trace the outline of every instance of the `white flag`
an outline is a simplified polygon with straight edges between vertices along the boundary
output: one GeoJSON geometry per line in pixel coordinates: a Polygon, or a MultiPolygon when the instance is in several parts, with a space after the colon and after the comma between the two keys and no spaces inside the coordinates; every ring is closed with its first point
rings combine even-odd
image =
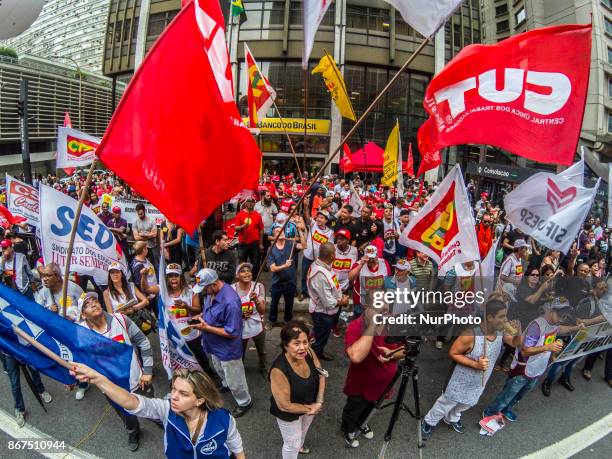
{"type": "MultiPolygon", "coordinates": [[[[119,262],[127,272],[127,264],[125,256],[113,233],[109,230],[89,207],[83,206],[77,230],[71,260],[71,271],[86,275],[91,275],[99,285],[106,285],[108,281],[108,266],[113,262],[119,262]]],[[[39,190],[39,196],[40,202],[45,204],[40,206],[40,231],[45,264],[53,262],[58,264],[63,271],[66,264],[69,241],[78,203],[76,200],[48,186],[41,184],[39,190]]]]}
{"type": "Polygon", "coordinates": [[[493,291],[495,287],[495,264],[496,254],[498,247],[500,238],[497,238],[494,244],[492,245],[487,254],[482,260],[481,265],[482,287],[485,293],[485,297],[488,298],[493,291]]]}
{"type": "Polygon", "coordinates": [[[64,127],[59,127],[57,139],[57,155],[56,168],[63,168],[81,167],[91,164],[95,158],[95,153],[101,139],[89,135],[72,128],[64,127]]]}
{"type": "Polygon", "coordinates": [[[460,167],[457,163],[440,184],[429,200],[407,226],[400,236],[399,243],[427,254],[438,264],[439,275],[442,276],[457,263],[480,260],[479,251],[475,229],[475,224],[460,167]]]}
{"type": "Polygon", "coordinates": [[[596,194],[600,181],[590,190],[561,175],[541,172],[530,177],[504,198],[504,204],[509,220],[513,225],[545,246],[551,249],[567,253],[577,235],[584,220],[590,209],[596,194]]]}
{"type": "Polygon", "coordinates": [[[304,44],[302,66],[304,69],[308,68],[308,61],[313,45],[316,32],[326,12],[333,0],[303,0],[304,9],[303,14],[304,22],[303,26],[304,44]]]}
{"type": "Polygon", "coordinates": [[[399,11],[405,22],[425,37],[431,37],[453,12],[463,0],[384,0],[393,6],[399,11]]]}
{"type": "Polygon", "coordinates": [[[39,227],[39,197],[38,190],[32,186],[18,180],[6,173],[6,184],[7,206],[8,210],[15,215],[21,216],[25,218],[27,223],[35,227],[39,227]]]}
{"type": "Polygon", "coordinates": [[[580,186],[584,186],[584,164],[585,166],[584,157],[584,149],[581,159],[581,160],[571,166],[558,174],[558,176],[564,177],[580,186]]]}
{"type": "Polygon", "coordinates": [[[363,202],[353,184],[353,182],[350,182],[350,191],[351,191],[349,199],[349,204],[353,207],[353,211],[352,216],[357,218],[360,217],[360,211],[363,206],[363,202]]]}

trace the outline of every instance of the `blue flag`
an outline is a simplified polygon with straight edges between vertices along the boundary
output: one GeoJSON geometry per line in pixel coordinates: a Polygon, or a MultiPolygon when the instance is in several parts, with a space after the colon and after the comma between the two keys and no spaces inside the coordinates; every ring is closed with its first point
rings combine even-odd
{"type": "Polygon", "coordinates": [[[43,354],[12,331],[14,325],[65,360],[82,363],[104,375],[117,385],[129,390],[130,367],[133,354],[132,346],[116,342],[82,326],[72,322],[28,299],[18,292],[0,284],[0,350],[10,355],[50,377],[65,384],[72,384],[76,381],[67,370],[43,354]]]}

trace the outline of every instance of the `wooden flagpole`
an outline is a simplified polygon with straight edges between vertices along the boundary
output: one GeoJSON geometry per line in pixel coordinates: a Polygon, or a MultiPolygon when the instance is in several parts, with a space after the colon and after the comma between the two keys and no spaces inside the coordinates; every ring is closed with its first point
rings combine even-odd
{"type": "Polygon", "coordinates": [[[31,337],[31,336],[19,328],[15,326],[13,326],[14,333],[26,341],[44,355],[63,367],[68,370],[73,369],[69,362],[63,359],[39,342],[31,337]]]}
{"type": "Polygon", "coordinates": [[[74,219],[70,236],[64,273],[62,291],[62,313],[63,317],[66,317],[67,307],[67,292],[71,261],[72,252],[73,252],[75,238],[84,202],[87,196],[88,190],[92,180],[96,162],[96,158],[94,157],[85,182],[81,190],[81,195],[80,195],[74,219]]]}
{"type": "Polygon", "coordinates": [[[294,148],[291,139],[287,130],[284,123],[284,120],[273,98],[273,105],[277,113],[286,136],[292,153],[293,158],[296,164],[297,169],[301,182],[303,177],[299,164],[299,162],[294,148]]]}

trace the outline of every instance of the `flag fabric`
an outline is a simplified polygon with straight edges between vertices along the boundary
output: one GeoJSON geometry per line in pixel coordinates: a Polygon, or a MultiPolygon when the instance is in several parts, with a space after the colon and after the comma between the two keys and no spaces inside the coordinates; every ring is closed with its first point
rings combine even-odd
{"type": "Polygon", "coordinates": [[[457,263],[480,260],[474,219],[460,167],[457,163],[439,185],[434,193],[414,218],[411,218],[409,223],[400,236],[399,242],[403,245],[428,254],[438,265],[439,275],[443,275],[457,263]]]}
{"type": "Polygon", "coordinates": [[[39,199],[38,190],[32,186],[14,178],[6,173],[6,196],[7,208],[11,213],[25,218],[25,222],[35,227],[39,227],[39,199]]]}
{"type": "Polygon", "coordinates": [[[453,12],[463,0],[384,0],[399,11],[405,22],[425,37],[431,37],[453,12]]]}
{"type": "Polygon", "coordinates": [[[353,182],[351,180],[350,185],[350,191],[349,204],[353,207],[353,211],[352,216],[356,218],[360,216],[361,209],[363,206],[363,202],[354,186],[353,182]]]}
{"type": "Polygon", "coordinates": [[[400,149],[400,141],[399,122],[396,120],[396,124],[392,130],[387,140],[383,157],[383,176],[380,183],[384,186],[391,186],[397,181],[398,175],[398,162],[400,162],[399,166],[401,169],[401,163],[398,158],[400,149]]]}
{"type": "Polygon", "coordinates": [[[414,162],[412,150],[412,145],[413,144],[409,143],[408,155],[407,160],[405,166],[405,170],[408,175],[414,177],[414,162]]]}
{"type": "Polygon", "coordinates": [[[398,125],[398,134],[397,167],[397,183],[396,187],[397,191],[397,197],[403,197],[405,193],[404,186],[403,171],[404,163],[402,159],[402,155],[401,136],[399,132],[399,122],[398,125]]]}
{"type": "Polygon", "coordinates": [[[85,166],[91,164],[94,160],[97,149],[100,143],[100,139],[89,135],[72,128],[66,127],[59,127],[57,137],[57,154],[56,167],[64,169],[85,166]]]}
{"type": "Polygon", "coordinates": [[[155,43],[132,79],[115,112],[97,153],[104,164],[160,210],[166,217],[192,234],[198,224],[212,213],[217,207],[243,189],[256,189],[262,155],[250,132],[243,122],[235,104],[229,57],[225,40],[224,24],[219,2],[214,0],[194,0],[181,10],[155,43]]]}
{"type": "Polygon", "coordinates": [[[267,113],[273,105],[276,97],[276,93],[260,70],[251,52],[246,43],[244,43],[245,60],[247,68],[249,80],[248,89],[249,123],[250,130],[258,129],[259,121],[266,117],[267,113]]]}
{"type": "Polygon", "coordinates": [[[14,225],[17,225],[26,222],[26,218],[20,216],[16,216],[11,213],[6,207],[0,204],[0,226],[6,228],[10,228],[14,225]]]}
{"type": "Polygon", "coordinates": [[[565,25],[537,29],[513,36],[494,45],[471,45],[462,49],[428,85],[424,100],[424,106],[430,117],[418,132],[419,148],[423,155],[421,144],[426,142],[432,151],[447,146],[472,143],[492,145],[538,162],[560,164],[572,164],[581,128],[586,99],[591,59],[591,37],[592,29],[590,25],[565,25]]]}
{"type": "Polygon", "coordinates": [[[137,379],[130,375],[134,347],[108,339],[102,335],[70,321],[32,301],[4,285],[0,284],[0,350],[10,355],[50,377],[64,384],[74,384],[75,380],[66,369],[39,351],[13,331],[13,327],[17,327],[66,361],[83,363],[104,375],[116,384],[128,390],[134,388],[138,383],[137,379]]]}
{"type": "MultiPolygon", "coordinates": [[[[89,207],[83,206],[77,229],[71,261],[71,271],[86,275],[91,275],[99,285],[105,285],[108,280],[108,266],[113,262],[119,262],[127,272],[127,262],[124,254],[113,233],[109,230],[89,207]]],[[[78,203],[76,200],[48,186],[41,184],[39,190],[39,200],[45,204],[40,207],[40,228],[43,257],[46,263],[56,262],[62,270],[66,265],[68,245],[78,203]]]]}
{"type": "MultiPolygon", "coordinates": [[[[65,112],[64,122],[63,126],[65,127],[72,128],[72,123],[68,111],[65,112]]],[[[69,176],[73,175],[76,169],[77,168],[71,167],[67,167],[69,168],[64,168],[64,172],[69,176]]]]}
{"type": "Polygon", "coordinates": [[[568,168],[558,174],[558,176],[564,177],[580,186],[584,186],[584,156],[577,162],[568,168]]]}
{"type": "Polygon", "coordinates": [[[501,238],[497,238],[490,248],[486,256],[482,259],[480,268],[481,270],[479,274],[482,279],[482,287],[485,293],[485,299],[495,290],[495,279],[496,255],[499,243],[501,238]]]}
{"type": "Polygon", "coordinates": [[[346,173],[352,171],[353,169],[352,157],[352,153],[350,149],[346,143],[344,144],[343,145],[343,150],[344,154],[340,161],[339,162],[339,166],[341,170],[346,173]]]}
{"type": "Polygon", "coordinates": [[[540,172],[530,177],[511,192],[504,197],[504,206],[509,220],[514,226],[535,239],[545,247],[567,253],[578,233],[592,205],[601,179],[597,183],[593,189],[586,188],[562,176],[549,173],[540,172]]]}
{"type": "Polygon", "coordinates": [[[240,16],[239,17],[238,25],[239,24],[240,25],[247,20],[247,17],[245,9],[242,0],[231,0],[231,13],[232,17],[240,16]]]}
{"type": "MultiPolygon", "coordinates": [[[[170,296],[167,291],[164,273],[165,273],[165,261],[164,256],[161,256],[159,265],[160,281],[159,285],[160,291],[158,298],[158,327],[159,339],[163,365],[167,373],[169,380],[176,369],[185,368],[195,370],[201,370],[201,368],[175,323],[170,317],[167,305],[174,305],[174,300],[170,296]]],[[[161,253],[165,252],[162,247],[161,253]]]]}
{"type": "Polygon", "coordinates": [[[324,82],[333,100],[341,114],[345,118],[356,121],[356,116],[350,100],[344,80],[332,56],[325,52],[318,65],[312,70],[312,74],[321,73],[324,82]]]}
{"type": "Polygon", "coordinates": [[[419,164],[419,168],[417,173],[417,177],[420,176],[429,170],[434,169],[441,164],[441,157],[440,150],[434,147],[431,141],[432,139],[434,127],[431,119],[428,119],[419,129],[417,135],[418,148],[421,154],[421,160],[419,164]]]}
{"type": "Polygon", "coordinates": [[[303,18],[304,22],[303,27],[303,33],[304,45],[302,61],[303,70],[308,68],[308,61],[314,42],[316,32],[326,12],[333,0],[303,0],[303,18]]]}

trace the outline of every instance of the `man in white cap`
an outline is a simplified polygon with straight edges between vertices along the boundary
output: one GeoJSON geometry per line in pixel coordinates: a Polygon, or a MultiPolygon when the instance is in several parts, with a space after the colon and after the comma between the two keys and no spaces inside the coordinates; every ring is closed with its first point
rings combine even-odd
{"type": "Polygon", "coordinates": [[[530,245],[523,239],[515,239],[513,246],[513,251],[504,261],[501,266],[499,275],[498,288],[504,291],[510,295],[512,300],[516,301],[516,291],[520,283],[524,273],[524,266],[523,264],[526,258],[527,249],[530,245]]]}
{"type": "Polygon", "coordinates": [[[354,282],[354,316],[358,318],[361,314],[363,305],[367,304],[366,300],[368,293],[384,289],[384,282],[387,277],[391,275],[391,270],[389,265],[385,259],[379,256],[377,247],[370,245],[364,249],[364,256],[354,265],[349,273],[349,281],[354,282]]]}
{"type": "Polygon", "coordinates": [[[193,288],[194,293],[205,292],[206,298],[202,314],[196,317],[201,323],[193,326],[202,331],[202,339],[205,352],[210,356],[214,367],[222,381],[222,392],[229,389],[238,405],[231,413],[235,418],[243,416],[253,406],[246,379],[242,358],[243,354],[242,339],[243,328],[241,299],[233,288],[219,279],[217,274],[213,269],[203,268],[196,275],[196,283],[193,288]]]}

